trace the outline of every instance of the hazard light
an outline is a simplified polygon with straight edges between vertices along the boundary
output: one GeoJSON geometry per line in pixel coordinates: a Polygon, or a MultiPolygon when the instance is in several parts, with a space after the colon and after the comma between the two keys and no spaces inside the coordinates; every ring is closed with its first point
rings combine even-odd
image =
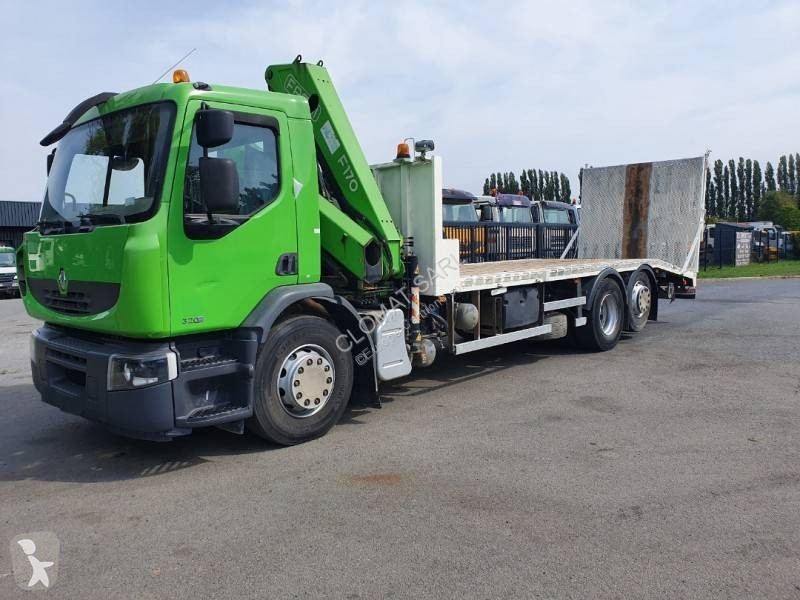
{"type": "Polygon", "coordinates": [[[188,72],[183,69],[178,69],[173,72],[173,83],[179,83],[190,82],[190,78],[188,72]]]}
{"type": "Polygon", "coordinates": [[[397,150],[396,159],[411,159],[410,151],[408,143],[403,142],[397,145],[397,150]]]}

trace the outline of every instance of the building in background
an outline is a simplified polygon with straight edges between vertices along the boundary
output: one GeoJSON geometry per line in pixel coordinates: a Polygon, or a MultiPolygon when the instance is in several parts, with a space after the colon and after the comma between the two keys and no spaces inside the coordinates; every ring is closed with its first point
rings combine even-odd
{"type": "Polygon", "coordinates": [[[11,246],[17,248],[22,242],[23,234],[33,228],[38,220],[41,207],[41,202],[21,202],[0,200],[0,246],[11,246]]]}

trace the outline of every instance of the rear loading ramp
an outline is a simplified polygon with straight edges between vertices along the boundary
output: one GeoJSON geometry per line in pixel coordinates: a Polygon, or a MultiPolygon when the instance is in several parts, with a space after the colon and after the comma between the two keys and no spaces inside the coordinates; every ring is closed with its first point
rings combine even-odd
{"type": "Polygon", "coordinates": [[[695,280],[699,265],[699,244],[705,217],[705,196],[706,156],[692,158],[584,169],[582,173],[581,198],[581,224],[578,239],[578,256],[587,259],[642,259],[655,267],[654,262],[662,261],[675,273],[695,280]]]}

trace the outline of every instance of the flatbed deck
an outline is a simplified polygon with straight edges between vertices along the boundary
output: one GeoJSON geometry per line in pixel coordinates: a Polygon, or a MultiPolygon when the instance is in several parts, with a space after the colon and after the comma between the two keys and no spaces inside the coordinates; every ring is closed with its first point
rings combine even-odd
{"type": "Polygon", "coordinates": [[[461,264],[459,269],[460,277],[456,291],[461,292],[562,280],[578,277],[591,277],[610,267],[620,272],[627,272],[635,270],[644,264],[649,265],[655,271],[661,270],[676,274],[682,274],[681,268],[660,259],[648,259],[528,259],[507,261],[461,264]]]}

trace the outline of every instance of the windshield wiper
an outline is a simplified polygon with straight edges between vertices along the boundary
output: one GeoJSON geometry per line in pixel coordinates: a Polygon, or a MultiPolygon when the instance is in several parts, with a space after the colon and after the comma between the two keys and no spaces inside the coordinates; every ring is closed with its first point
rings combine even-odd
{"type": "Polygon", "coordinates": [[[51,233],[53,229],[62,230],[66,233],[69,227],[72,227],[73,224],[69,221],[65,219],[44,219],[37,222],[36,225],[44,235],[49,232],[43,230],[43,228],[51,227],[51,233]]]}
{"type": "Polygon", "coordinates": [[[82,220],[86,219],[89,223],[94,224],[107,223],[112,222],[116,224],[123,224],[127,222],[123,215],[112,213],[84,213],[78,215],[78,218],[82,220]]]}

